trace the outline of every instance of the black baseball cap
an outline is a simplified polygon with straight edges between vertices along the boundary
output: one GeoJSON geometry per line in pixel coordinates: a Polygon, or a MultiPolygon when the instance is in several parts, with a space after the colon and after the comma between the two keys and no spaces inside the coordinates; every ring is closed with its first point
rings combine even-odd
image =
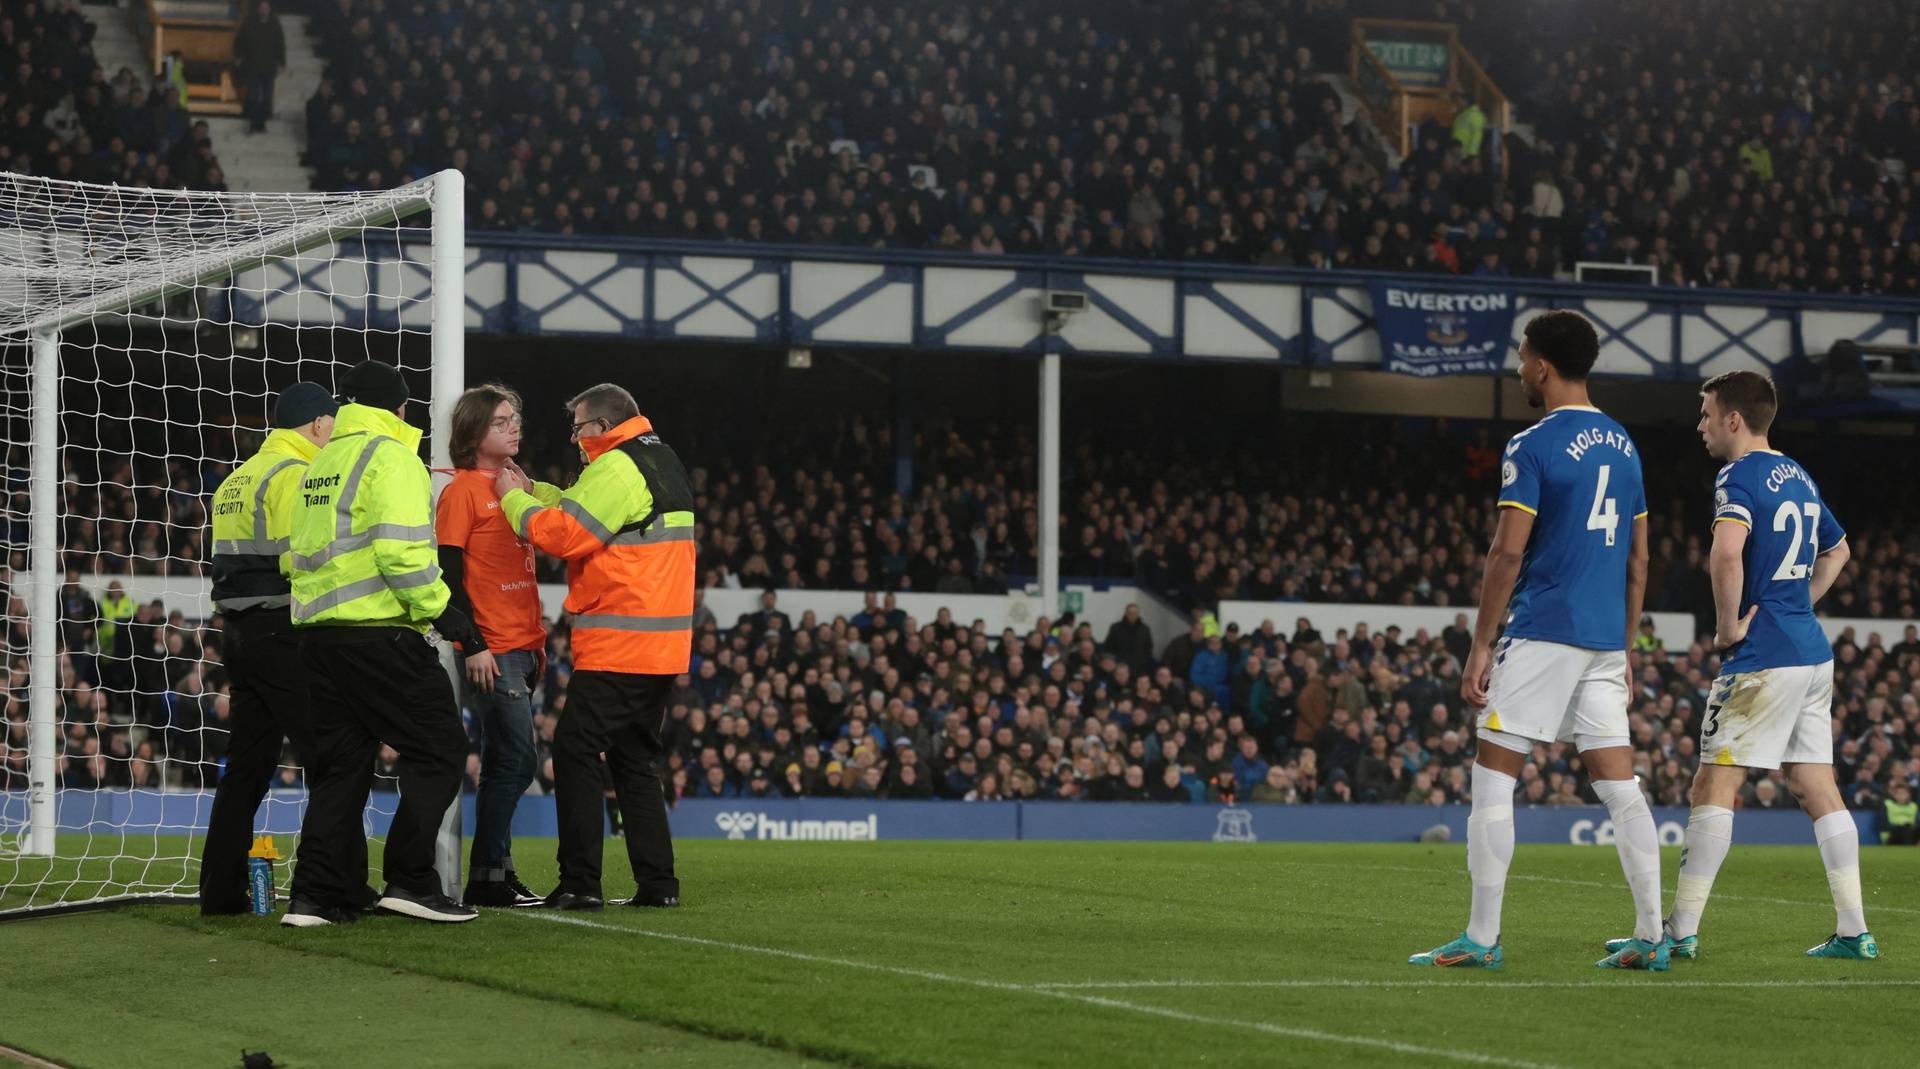
{"type": "Polygon", "coordinates": [[[340,405],[324,387],[312,382],[296,382],[280,393],[275,402],[273,413],[273,427],[277,429],[290,429],[304,426],[319,417],[334,415],[340,405]]]}

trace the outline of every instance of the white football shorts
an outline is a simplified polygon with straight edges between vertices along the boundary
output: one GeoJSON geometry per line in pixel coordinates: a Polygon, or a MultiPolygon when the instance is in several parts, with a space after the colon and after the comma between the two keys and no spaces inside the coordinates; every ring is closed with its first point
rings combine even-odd
{"type": "Polygon", "coordinates": [[[1702,724],[1700,744],[1702,763],[1776,770],[1784,763],[1832,764],[1833,661],[1818,664],[1769,668],[1749,672],[1720,675],[1713,683],[1702,724]]]}
{"type": "Polygon", "coordinates": [[[1506,638],[1495,644],[1488,703],[1478,716],[1477,727],[1543,742],[1606,739],[1624,745],[1628,735],[1627,659],[1625,650],[1591,650],[1543,640],[1506,638]]]}

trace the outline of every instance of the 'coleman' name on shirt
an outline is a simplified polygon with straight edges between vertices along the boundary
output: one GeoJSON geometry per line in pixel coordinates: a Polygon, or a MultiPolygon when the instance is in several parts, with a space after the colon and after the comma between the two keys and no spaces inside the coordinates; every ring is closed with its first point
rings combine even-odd
{"type": "Polygon", "coordinates": [[[338,473],[325,476],[312,476],[302,480],[302,486],[304,501],[307,506],[324,505],[332,502],[332,493],[317,493],[313,491],[331,490],[340,484],[342,476],[338,473]]]}
{"type": "Polygon", "coordinates": [[[1579,461],[1588,449],[1603,444],[1619,450],[1627,456],[1632,456],[1632,445],[1630,439],[1624,435],[1611,430],[1595,429],[1587,429],[1579,432],[1566,446],[1566,452],[1574,460],[1579,461]]]}
{"type": "Polygon", "coordinates": [[[1776,465],[1769,473],[1765,481],[1765,486],[1769,492],[1778,492],[1788,480],[1798,479],[1807,485],[1809,489],[1813,489],[1813,484],[1806,474],[1795,464],[1789,462],[1776,465]]]}

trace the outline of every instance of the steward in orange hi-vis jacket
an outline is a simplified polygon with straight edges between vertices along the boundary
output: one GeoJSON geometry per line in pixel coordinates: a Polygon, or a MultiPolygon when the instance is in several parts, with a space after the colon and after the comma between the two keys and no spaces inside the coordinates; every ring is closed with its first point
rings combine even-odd
{"type": "Polygon", "coordinates": [[[601,754],[613,779],[637,886],[633,906],[676,906],[680,899],[659,769],[667,698],[676,677],[689,670],[696,561],[695,524],[691,486],[678,456],[657,435],[625,388],[602,383],[570,401],[572,434],[588,462],[578,481],[552,504],[535,497],[531,481],[509,460],[497,480],[502,510],[514,530],[539,550],[567,561],[574,669],[553,746],[560,883],[547,902],[552,908],[595,910],[602,908],[601,867],[603,824],[601,754]]]}

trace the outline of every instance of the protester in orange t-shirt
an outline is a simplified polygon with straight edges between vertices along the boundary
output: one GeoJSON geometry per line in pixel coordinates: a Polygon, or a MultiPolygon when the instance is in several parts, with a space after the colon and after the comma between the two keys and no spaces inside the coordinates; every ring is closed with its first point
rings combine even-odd
{"type": "MultiPolygon", "coordinates": [[[[487,646],[486,655],[467,659],[468,703],[483,733],[481,777],[476,798],[476,823],[464,900],[469,906],[537,906],[543,899],[518,880],[511,855],[511,822],[517,803],[535,777],[536,754],[532,718],[532,691],[544,673],[545,639],[531,545],[516,535],[501,512],[494,486],[495,473],[520,450],[521,400],[515,391],[495,383],[466,390],[456,403],[451,421],[450,448],[456,474],[438,499],[436,528],[441,564],[454,603],[469,612],[487,646]]],[[[536,483],[535,495],[558,500],[559,488],[536,483]]]]}

